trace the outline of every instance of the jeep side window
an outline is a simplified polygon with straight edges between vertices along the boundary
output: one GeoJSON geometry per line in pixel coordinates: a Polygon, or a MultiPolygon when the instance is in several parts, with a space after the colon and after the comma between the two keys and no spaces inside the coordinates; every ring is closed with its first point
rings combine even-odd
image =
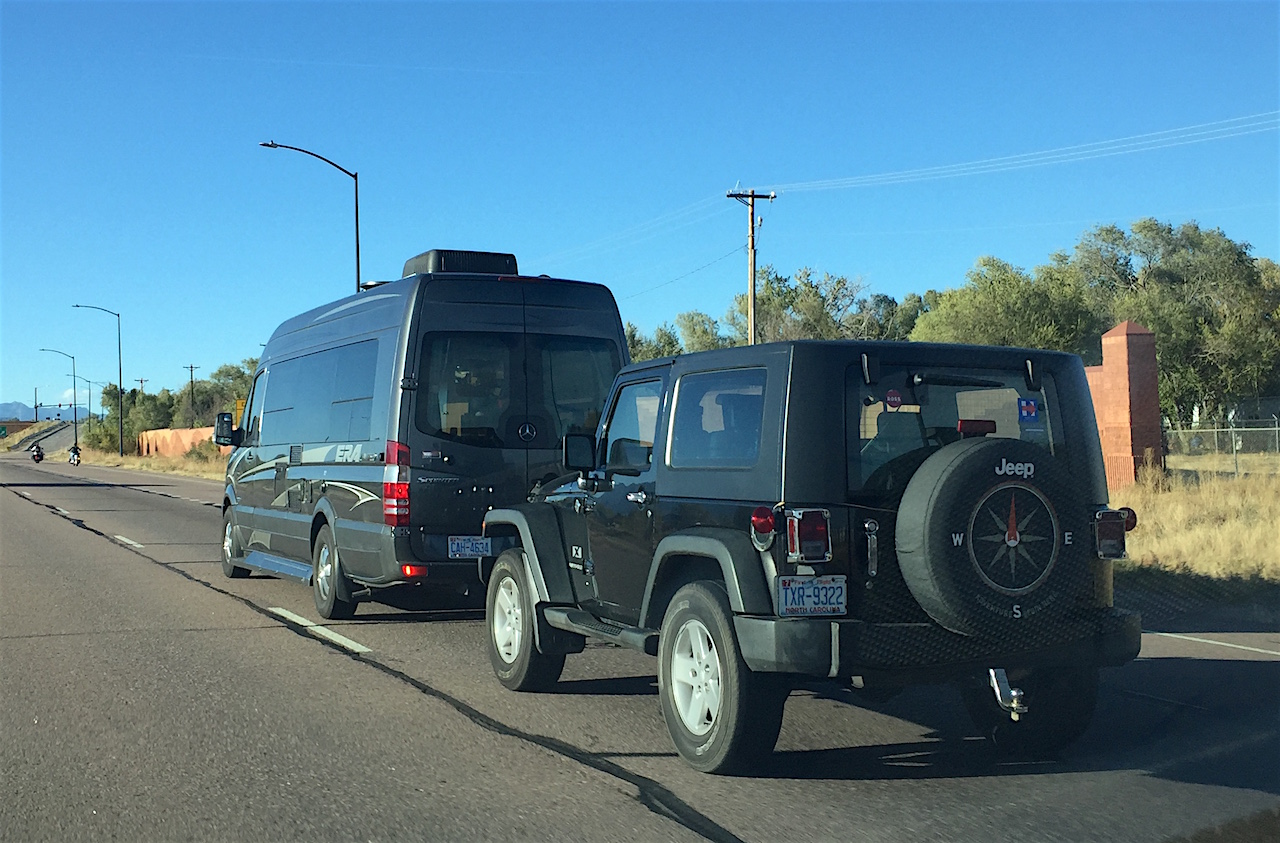
{"type": "Polygon", "coordinates": [[[683,375],[677,386],[668,464],[677,468],[694,467],[749,468],[756,466],[759,456],[764,406],[765,368],[751,368],[683,375]]]}
{"type": "Polygon", "coordinates": [[[661,380],[651,380],[625,385],[620,389],[608,422],[602,452],[606,470],[628,470],[644,472],[650,468],[658,414],[663,389],[661,380]]]}

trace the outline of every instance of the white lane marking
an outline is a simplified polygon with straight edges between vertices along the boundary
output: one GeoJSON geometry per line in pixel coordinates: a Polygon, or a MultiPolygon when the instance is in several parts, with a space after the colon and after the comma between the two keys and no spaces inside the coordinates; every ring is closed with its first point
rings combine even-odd
{"type": "Polygon", "coordinates": [[[24,496],[28,498],[32,498],[31,494],[25,491],[20,491],[19,493],[24,496]]]}
{"type": "Polygon", "coordinates": [[[114,538],[135,548],[141,549],[145,546],[121,535],[115,535],[114,538]]]}
{"type": "Polygon", "coordinates": [[[363,653],[372,652],[369,648],[353,640],[334,632],[326,627],[317,624],[305,618],[280,607],[268,607],[268,611],[306,628],[314,634],[355,653],[363,653]]]}
{"type": "Polygon", "coordinates": [[[1172,633],[1143,631],[1147,634],[1219,646],[1280,657],[1280,651],[1269,650],[1186,635],[1172,633]]]}
{"type": "Polygon", "coordinates": [[[69,511],[61,507],[55,507],[54,510],[63,515],[68,515],[69,511]]]}

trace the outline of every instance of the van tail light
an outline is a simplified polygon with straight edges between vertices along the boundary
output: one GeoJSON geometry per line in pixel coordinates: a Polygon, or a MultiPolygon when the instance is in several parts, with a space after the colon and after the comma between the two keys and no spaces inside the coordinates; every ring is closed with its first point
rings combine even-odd
{"type": "Polygon", "coordinates": [[[410,449],[406,444],[394,441],[387,440],[385,452],[385,465],[408,466],[410,463],[410,449]]]}
{"type": "Polygon", "coordinates": [[[786,515],[787,521],[788,563],[813,563],[830,561],[832,557],[829,523],[830,511],[823,509],[808,509],[804,510],[787,510],[786,515]]]}
{"type": "Polygon", "coordinates": [[[383,482],[383,508],[385,524],[395,527],[409,526],[409,482],[383,482]]]}
{"type": "Polygon", "coordinates": [[[426,566],[420,565],[405,564],[401,566],[402,575],[407,578],[417,578],[427,576],[428,572],[426,566]]]}

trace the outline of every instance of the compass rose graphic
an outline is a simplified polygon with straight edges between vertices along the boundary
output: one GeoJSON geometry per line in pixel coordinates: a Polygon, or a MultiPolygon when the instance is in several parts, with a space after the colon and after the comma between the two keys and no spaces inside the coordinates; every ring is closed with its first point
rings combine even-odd
{"type": "Polygon", "coordinates": [[[1057,519],[1051,504],[1033,487],[1017,482],[1003,484],[992,489],[977,505],[970,520],[969,533],[974,539],[969,545],[969,555],[978,574],[987,585],[999,592],[1013,596],[1029,593],[1044,581],[1057,558],[1059,533],[1057,519]]]}

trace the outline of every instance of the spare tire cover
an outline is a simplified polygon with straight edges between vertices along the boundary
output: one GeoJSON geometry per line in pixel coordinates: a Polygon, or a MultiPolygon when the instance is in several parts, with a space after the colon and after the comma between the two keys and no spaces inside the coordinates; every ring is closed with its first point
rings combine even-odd
{"type": "Polygon", "coordinates": [[[1087,595],[1091,581],[1089,516],[1080,485],[1064,464],[1043,447],[1013,439],[973,438],[946,445],[928,458],[910,480],[900,502],[896,525],[896,549],[901,572],[914,598],[933,619],[947,629],[963,635],[1004,636],[1071,610],[1087,595]]]}

